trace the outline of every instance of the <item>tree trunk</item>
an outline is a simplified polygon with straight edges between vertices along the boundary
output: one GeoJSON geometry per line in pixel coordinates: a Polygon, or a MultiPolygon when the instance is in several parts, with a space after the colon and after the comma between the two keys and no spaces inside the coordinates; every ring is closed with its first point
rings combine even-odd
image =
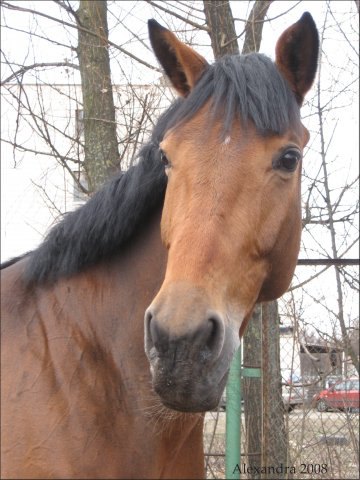
{"type": "MultiPolygon", "coordinates": [[[[263,427],[262,450],[262,465],[267,466],[272,466],[289,465],[288,457],[288,438],[284,418],[284,413],[282,397],[282,384],[280,362],[280,347],[279,324],[277,301],[262,304],[262,357],[263,361],[262,365],[263,385],[263,427]]],[[[279,473],[271,471],[262,477],[268,479],[279,479],[279,473]]]]}
{"type": "Polygon", "coordinates": [[[91,193],[97,190],[112,173],[118,168],[119,157],[116,133],[115,112],[112,89],[108,48],[107,2],[102,0],[95,1],[81,0],[77,13],[78,33],[78,54],[82,86],[83,104],[85,156],[84,167],[91,193]],[[92,33],[88,33],[85,29],[92,33]]]}
{"type": "Polygon", "coordinates": [[[257,0],[254,5],[250,13],[246,23],[245,30],[245,38],[242,51],[242,54],[245,54],[259,51],[262,37],[263,23],[268,10],[272,2],[272,1],[262,1],[257,0]]]}
{"type": "Polygon", "coordinates": [[[204,0],[204,10],[207,24],[210,30],[209,35],[210,35],[211,43],[215,59],[219,58],[227,54],[239,54],[239,50],[234,23],[233,17],[229,1],[217,0],[204,0]]]}
{"type": "MultiPolygon", "coordinates": [[[[243,386],[242,390],[244,399],[245,425],[245,440],[247,459],[247,464],[255,469],[255,473],[248,474],[250,479],[260,479],[260,474],[256,474],[256,468],[261,468],[262,411],[262,379],[245,377],[243,380],[243,386]]],[[[261,336],[262,322],[262,318],[261,305],[257,305],[247,327],[243,345],[243,367],[250,367],[261,368],[262,334],[261,336]]]]}

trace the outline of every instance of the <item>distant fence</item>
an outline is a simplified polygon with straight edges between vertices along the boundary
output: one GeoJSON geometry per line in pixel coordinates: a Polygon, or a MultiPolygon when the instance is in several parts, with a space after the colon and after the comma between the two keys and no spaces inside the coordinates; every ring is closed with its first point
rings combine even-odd
{"type": "MultiPolygon", "coordinates": [[[[298,374],[301,370],[301,357],[295,353],[296,343],[289,337],[288,341],[282,338],[281,346],[293,360],[292,371],[287,371],[288,378],[283,378],[282,397],[276,405],[263,405],[264,398],[259,399],[261,415],[266,417],[266,409],[270,408],[272,412],[279,411],[284,422],[279,426],[277,414],[265,419],[268,423],[265,438],[263,430],[264,418],[259,419],[260,430],[257,447],[251,439],[251,428],[257,429],[256,418],[246,418],[246,404],[242,414],[241,429],[241,459],[237,468],[241,479],[358,479],[359,471],[359,410],[352,405],[341,405],[346,408],[325,408],[314,395],[340,379],[343,375],[330,370],[320,375],[308,375],[303,378],[298,378],[298,374]],[[280,454],[281,462],[274,461],[265,454],[270,444],[281,450],[280,454]],[[278,430],[284,427],[282,436],[278,430]],[[286,382],[293,377],[294,383],[286,382]],[[283,444],[278,441],[282,437],[283,444]]],[[[218,411],[207,413],[204,435],[206,458],[206,472],[209,479],[232,478],[225,474],[225,417],[226,401],[218,411]]],[[[242,392],[249,390],[257,391],[259,384],[259,378],[242,378],[242,392]]]]}

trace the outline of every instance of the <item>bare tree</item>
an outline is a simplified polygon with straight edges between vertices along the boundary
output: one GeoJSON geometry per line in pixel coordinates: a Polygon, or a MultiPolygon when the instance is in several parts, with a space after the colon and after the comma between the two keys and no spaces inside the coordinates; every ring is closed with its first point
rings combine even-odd
{"type": "MultiPolygon", "coordinates": [[[[316,93],[311,101],[313,114],[317,119],[317,145],[314,150],[311,146],[307,155],[318,156],[320,161],[315,169],[306,168],[304,177],[307,190],[304,195],[305,201],[303,220],[304,230],[303,241],[311,246],[317,257],[331,258],[336,261],[347,256],[359,242],[358,226],[359,202],[352,194],[358,189],[359,175],[357,171],[348,173],[341,183],[333,171],[341,160],[332,153],[333,145],[339,136],[338,132],[341,126],[337,121],[333,121],[334,112],[349,107],[349,98],[354,98],[356,103],[357,92],[353,90],[358,76],[356,66],[359,56],[343,27],[336,18],[331,3],[328,3],[322,31],[322,44],[316,93]],[[347,65],[345,78],[344,69],[332,69],[330,85],[328,71],[325,75],[322,70],[326,64],[324,57],[324,46],[326,31],[330,22],[334,22],[348,48],[348,58],[344,57],[344,61],[347,65]]],[[[335,339],[340,333],[345,351],[355,369],[359,373],[359,357],[352,347],[349,335],[353,323],[357,321],[358,317],[346,319],[345,297],[349,297],[349,290],[353,289],[358,295],[358,274],[355,267],[345,267],[335,263],[332,268],[330,262],[329,267],[321,269],[291,288],[301,288],[307,291],[309,296],[314,280],[318,277],[327,275],[330,268],[334,270],[337,302],[336,310],[327,308],[322,299],[318,300],[318,305],[323,305],[329,319],[334,322],[333,334],[335,339]]]]}
{"type": "Polygon", "coordinates": [[[272,1],[256,1],[253,6],[246,23],[245,30],[245,38],[242,51],[242,54],[245,54],[253,52],[258,52],[260,49],[264,20],[266,16],[272,1]]]}
{"type": "Polygon", "coordinates": [[[84,166],[90,191],[97,190],[113,172],[120,167],[116,133],[115,112],[111,79],[110,64],[108,46],[107,1],[95,1],[81,0],[75,16],[78,27],[78,54],[81,77],[83,105],[84,139],[84,149],[85,153],[84,166]]]}
{"type": "Polygon", "coordinates": [[[233,17],[229,1],[218,0],[214,1],[208,0],[204,0],[204,11],[211,41],[211,44],[215,58],[221,57],[227,54],[240,54],[237,40],[235,26],[233,17]]]}
{"type": "MultiPolygon", "coordinates": [[[[158,116],[159,104],[166,105],[163,85],[154,90],[128,85],[127,75],[123,74],[123,86],[113,86],[110,71],[110,49],[117,51],[131,60],[154,70],[158,70],[122,47],[115,44],[109,40],[107,22],[108,6],[106,1],[92,2],[80,1],[78,12],[74,10],[71,2],[54,2],[54,11],[51,15],[43,12],[39,3],[39,11],[24,6],[3,2],[1,11],[16,11],[21,15],[27,15],[34,19],[28,31],[22,30],[22,34],[27,35],[29,46],[32,38],[41,39],[43,50],[47,51],[50,45],[69,50],[65,61],[33,62],[23,65],[18,65],[2,51],[3,61],[11,73],[2,80],[3,97],[10,107],[16,109],[17,127],[11,137],[1,139],[13,146],[14,158],[19,151],[55,159],[85,196],[97,189],[115,170],[124,169],[134,160],[136,147],[153,125],[154,110],[158,116]],[[60,122],[51,115],[51,97],[64,105],[69,104],[71,115],[66,123],[59,128],[60,122]],[[69,43],[65,44],[55,35],[39,35],[37,26],[42,20],[51,23],[62,31],[62,37],[69,36],[69,43]],[[64,85],[47,80],[47,71],[52,79],[53,70],[66,77],[64,85]],[[25,142],[18,133],[29,128],[34,134],[25,142]],[[115,109],[113,98],[116,94],[117,105],[115,109]],[[74,37],[71,32],[78,34],[78,38],[74,37]],[[41,140],[41,145],[37,140],[34,148],[35,139],[41,140]],[[80,77],[75,72],[80,72],[80,77]]],[[[6,28],[13,31],[12,24],[5,21],[6,28]]],[[[35,52],[34,57],[40,53],[35,52]]]]}

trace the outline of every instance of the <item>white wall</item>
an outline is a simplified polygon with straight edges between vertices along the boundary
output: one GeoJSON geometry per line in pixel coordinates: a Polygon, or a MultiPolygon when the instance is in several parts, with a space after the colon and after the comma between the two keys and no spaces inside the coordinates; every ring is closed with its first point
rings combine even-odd
{"type": "MultiPolygon", "coordinates": [[[[82,108],[80,87],[67,85],[25,85],[21,93],[16,84],[2,87],[1,108],[2,124],[1,159],[1,262],[35,248],[42,240],[47,231],[61,216],[64,212],[70,211],[78,206],[79,202],[74,201],[74,182],[71,176],[51,154],[51,149],[39,132],[45,130],[41,120],[30,115],[27,105],[40,117],[44,112],[47,119],[54,127],[49,129],[49,135],[52,143],[61,155],[82,160],[83,156],[76,143],[69,138],[75,136],[75,111],[82,108]],[[10,142],[14,141],[15,136],[17,144],[31,150],[50,154],[44,155],[14,149],[10,142]],[[17,125],[18,111],[18,103],[16,99],[21,94],[22,109],[20,123],[17,125]]],[[[114,100],[116,107],[120,155],[123,151],[128,134],[128,125],[131,120],[135,129],[143,110],[141,102],[146,98],[154,120],[171,101],[172,95],[168,88],[162,88],[163,95],[159,96],[159,87],[140,86],[114,86],[114,100]],[[136,90],[135,96],[132,89],[136,90]]],[[[132,160],[131,151],[127,150],[123,165],[132,160]]],[[[137,139],[139,147],[146,138],[146,134],[137,139]]],[[[72,170],[78,170],[78,164],[69,162],[72,170]]],[[[148,130],[153,127],[147,121],[148,130]]]]}

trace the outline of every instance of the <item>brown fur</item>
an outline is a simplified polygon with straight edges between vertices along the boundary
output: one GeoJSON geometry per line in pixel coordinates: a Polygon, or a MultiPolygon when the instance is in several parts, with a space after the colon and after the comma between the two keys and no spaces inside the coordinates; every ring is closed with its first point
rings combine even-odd
{"type": "Polygon", "coordinates": [[[2,273],[6,279],[2,283],[2,384],[1,397],[2,455],[1,470],[2,478],[70,478],[203,478],[202,441],[202,415],[173,414],[163,407],[152,391],[150,374],[143,346],[143,313],[158,289],[162,278],[151,273],[165,268],[166,253],[160,241],[158,216],[149,225],[145,234],[129,248],[127,255],[71,279],[61,281],[51,289],[39,288],[30,299],[21,288],[21,274],[26,260],[14,265],[2,273]],[[145,289],[141,297],[137,295],[143,284],[145,289]],[[21,303],[21,295],[28,297],[27,303],[21,303]],[[81,301],[86,297],[93,298],[91,303],[81,301]]]}
{"type": "MultiPolygon", "coordinates": [[[[206,108],[200,115],[167,135],[161,146],[173,165],[169,171],[169,178],[162,219],[162,238],[169,251],[169,256],[165,279],[157,298],[164,296],[169,285],[176,282],[183,282],[203,288],[212,300],[214,308],[222,310],[225,315],[229,305],[237,305],[242,312],[241,316],[248,317],[257,301],[265,301],[277,298],[288,288],[297,260],[301,229],[300,192],[301,164],[293,175],[289,175],[271,169],[272,157],[286,144],[296,145],[302,150],[308,140],[308,131],[304,128],[298,132],[290,132],[282,138],[276,137],[259,138],[255,130],[248,130],[245,135],[239,126],[235,124],[228,144],[218,144],[219,130],[207,126],[208,112],[206,108]],[[209,148],[202,151],[198,138],[209,148]],[[202,132],[199,136],[193,132],[202,132]]],[[[171,326],[176,331],[176,323],[171,326]]]]}

